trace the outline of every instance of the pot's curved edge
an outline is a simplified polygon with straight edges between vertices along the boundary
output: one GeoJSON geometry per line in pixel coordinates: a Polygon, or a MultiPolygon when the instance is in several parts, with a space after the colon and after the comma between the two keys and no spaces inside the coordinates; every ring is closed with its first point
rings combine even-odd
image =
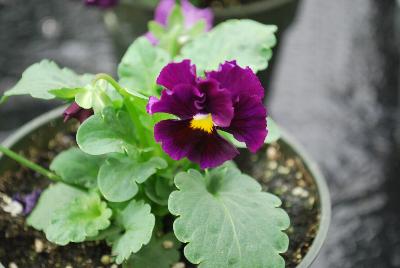
{"type": "Polygon", "coordinates": [[[296,268],[306,268],[310,267],[318,255],[327,236],[330,224],[331,218],[331,202],[329,190],[325,179],[317,164],[309,155],[302,145],[297,142],[285,129],[281,129],[282,136],[281,137],[282,141],[288,145],[297,153],[301,156],[303,160],[310,172],[313,176],[317,185],[320,198],[321,206],[321,217],[318,231],[312,245],[300,264],[296,268]]]}
{"type": "MultiPolygon", "coordinates": [[[[317,256],[326,238],[328,232],[331,216],[331,205],[329,191],[323,175],[316,164],[299,143],[289,134],[285,130],[281,130],[282,134],[281,140],[292,147],[292,149],[300,155],[304,161],[307,167],[314,177],[317,184],[320,196],[321,208],[321,220],[316,238],[314,240],[310,249],[302,261],[298,266],[298,268],[306,268],[310,266],[317,256]]],[[[52,110],[32,120],[25,124],[14,132],[2,142],[2,145],[9,148],[13,146],[25,136],[34,130],[55,119],[61,116],[66,107],[65,105],[52,110]]],[[[0,160],[3,156],[0,152],[0,160]]]]}
{"type": "MultiPolygon", "coordinates": [[[[67,106],[62,106],[57,108],[56,108],[45,113],[39,116],[28,122],[9,135],[1,144],[6,147],[10,148],[11,147],[25,136],[34,130],[52,120],[58,118],[56,117],[60,117],[67,106]]],[[[0,159],[2,155],[0,152],[0,159]]]]}
{"type": "MultiPolygon", "coordinates": [[[[301,1],[299,0],[265,0],[241,6],[235,6],[224,9],[213,9],[215,16],[223,18],[227,17],[240,15],[245,16],[250,13],[260,13],[265,11],[283,6],[290,3],[301,1]]],[[[126,5],[137,6],[145,9],[149,12],[154,12],[155,6],[150,5],[142,3],[132,3],[122,2],[126,5]]]]}

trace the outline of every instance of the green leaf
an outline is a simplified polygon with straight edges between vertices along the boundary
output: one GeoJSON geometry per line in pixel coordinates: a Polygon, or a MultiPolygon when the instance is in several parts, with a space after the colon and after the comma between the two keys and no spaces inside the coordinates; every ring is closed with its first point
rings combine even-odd
{"type": "Polygon", "coordinates": [[[155,157],[146,162],[138,162],[124,155],[110,157],[101,167],[98,178],[98,186],[102,194],[108,201],[115,202],[124,202],[134,197],[138,191],[138,183],[142,183],[148,179],[151,176],[156,173],[158,169],[162,169],[167,167],[166,161],[159,157],[155,157]]]}
{"type": "Polygon", "coordinates": [[[49,90],[49,92],[57,98],[65,100],[70,100],[74,99],[77,94],[86,90],[83,88],[76,88],[74,89],[59,89],[49,90]]]}
{"type": "Polygon", "coordinates": [[[107,208],[107,204],[101,201],[99,195],[95,193],[91,193],[78,198],[62,208],[55,211],[52,216],[50,225],[45,230],[46,236],[48,240],[59,245],[65,245],[71,242],[83,242],[87,237],[96,236],[100,230],[106,229],[110,224],[110,218],[112,214],[111,209],[107,208]]]}
{"type": "Polygon", "coordinates": [[[112,252],[116,257],[116,263],[120,264],[131,256],[131,254],[139,251],[142,247],[144,245],[148,244],[151,238],[155,222],[155,218],[153,214],[151,214],[151,207],[142,201],[132,200],[127,207],[118,214],[118,222],[124,227],[125,231],[114,241],[113,240],[112,252]]]}
{"type": "Polygon", "coordinates": [[[129,89],[133,89],[147,96],[154,95],[158,95],[157,89],[156,80],[162,68],[169,62],[170,58],[166,52],[159,48],[152,45],[145,37],[141,37],[134,42],[128,49],[121,62],[118,68],[118,74],[120,78],[120,84],[125,87],[129,93],[137,93],[129,89]]]}
{"type": "Polygon", "coordinates": [[[44,60],[39,63],[34,64],[25,70],[19,82],[11,89],[5,92],[5,96],[20,95],[30,94],[32,97],[44,99],[53,99],[55,96],[48,91],[52,90],[62,90],[68,91],[72,89],[82,88],[92,81],[93,75],[78,75],[74,72],[66,68],[61,69],[53,62],[48,60],[44,60]]]}
{"type": "Polygon", "coordinates": [[[261,191],[261,187],[252,177],[242,174],[233,164],[212,170],[206,177],[194,170],[184,173],[179,173],[175,178],[175,183],[179,190],[172,193],[170,197],[168,206],[171,213],[179,217],[174,222],[174,233],[180,241],[188,243],[184,250],[187,259],[201,268],[210,267],[226,268],[231,267],[268,267],[275,268],[284,267],[285,263],[280,254],[287,250],[289,241],[287,235],[283,232],[289,225],[289,218],[285,211],[279,208],[281,202],[277,196],[261,191]]]}
{"type": "Polygon", "coordinates": [[[272,48],[276,42],[276,38],[274,34],[277,29],[275,25],[266,25],[250,20],[229,20],[220,24],[208,33],[197,38],[183,47],[181,51],[181,59],[191,59],[196,66],[199,72],[207,70],[214,70],[218,68],[219,64],[229,61],[236,60],[239,65],[243,67],[249,66],[254,72],[265,69],[268,65],[268,61],[272,56],[272,48]]]}
{"type": "Polygon", "coordinates": [[[62,183],[56,183],[58,184],[51,185],[45,190],[42,193],[36,206],[27,219],[27,224],[33,227],[38,230],[45,230],[50,223],[53,212],[71,203],[74,199],[85,195],[86,194],[82,191],[62,183]]]}
{"type": "Polygon", "coordinates": [[[165,31],[164,26],[155,21],[150,21],[148,24],[149,31],[158,39],[162,38],[162,37],[165,33],[165,31]]]}
{"type": "Polygon", "coordinates": [[[266,138],[265,143],[269,144],[274,142],[280,139],[281,135],[281,132],[279,127],[274,120],[273,120],[269,117],[267,118],[268,134],[266,138]]]}
{"type": "Polygon", "coordinates": [[[167,24],[169,28],[172,28],[176,26],[181,27],[184,23],[184,16],[182,10],[182,9],[179,5],[175,5],[172,10],[168,18],[167,24]]]}
{"type": "Polygon", "coordinates": [[[81,150],[92,155],[99,155],[116,152],[122,153],[132,148],[135,143],[135,135],[134,126],[128,114],[124,111],[116,111],[110,107],[103,110],[103,114],[96,114],[87,119],[79,128],[77,134],[77,142],[81,150]]]}
{"type": "Polygon", "coordinates": [[[146,196],[152,201],[160,205],[165,206],[168,204],[168,199],[170,194],[175,188],[174,186],[169,184],[170,181],[163,177],[158,176],[154,176],[148,180],[145,184],[145,188],[144,188],[146,196]]]}
{"type": "Polygon", "coordinates": [[[172,267],[172,265],[180,260],[180,254],[179,250],[180,246],[180,242],[176,238],[173,233],[169,233],[161,237],[153,236],[149,244],[145,246],[137,253],[132,255],[127,262],[123,264],[123,268],[129,268],[133,267],[138,268],[168,268],[172,267]]]}
{"type": "Polygon", "coordinates": [[[65,182],[83,186],[87,188],[92,188],[97,186],[97,176],[101,165],[104,161],[104,158],[102,157],[90,155],[83,152],[78,148],[71,148],[59,154],[53,161],[50,166],[51,171],[52,170],[64,180],[65,182]]]}

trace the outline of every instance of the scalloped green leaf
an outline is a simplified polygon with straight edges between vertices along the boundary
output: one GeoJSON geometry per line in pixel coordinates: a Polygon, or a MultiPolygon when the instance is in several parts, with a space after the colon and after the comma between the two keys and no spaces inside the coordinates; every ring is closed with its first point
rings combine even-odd
{"type": "Polygon", "coordinates": [[[84,196],[85,192],[82,191],[62,183],[58,183],[51,185],[46,189],[41,194],[37,204],[27,219],[27,224],[33,227],[38,230],[45,230],[50,223],[53,212],[71,203],[76,198],[84,196]]]}
{"type": "Polygon", "coordinates": [[[173,233],[169,233],[161,237],[153,236],[149,244],[145,246],[137,253],[132,255],[127,262],[123,264],[123,268],[129,268],[133,267],[138,268],[168,268],[172,267],[172,265],[180,260],[180,254],[179,249],[181,244],[176,238],[173,233]]]}
{"type": "Polygon", "coordinates": [[[167,163],[164,159],[157,157],[152,158],[145,162],[139,162],[123,155],[118,156],[113,156],[107,159],[100,169],[98,179],[98,185],[102,194],[108,201],[115,202],[124,202],[134,197],[138,191],[138,184],[142,183],[159,170],[167,167],[167,163]]]}
{"type": "Polygon", "coordinates": [[[113,109],[108,107],[103,110],[102,114],[96,114],[87,119],[79,128],[77,134],[77,142],[81,150],[91,155],[100,155],[110,153],[122,153],[133,148],[136,142],[135,129],[133,124],[127,112],[123,111],[116,111],[113,109]]]}
{"type": "Polygon", "coordinates": [[[174,221],[174,233],[181,242],[188,243],[184,249],[184,253],[188,260],[202,268],[254,267],[277,268],[286,266],[284,260],[280,254],[287,250],[289,241],[287,235],[283,232],[289,225],[289,218],[285,211],[279,208],[281,202],[279,198],[271,194],[261,191],[261,186],[252,178],[242,173],[231,164],[220,168],[212,170],[205,176],[195,170],[179,173],[175,178],[175,184],[179,190],[172,193],[170,197],[168,206],[171,213],[179,217],[174,221]]]}
{"type": "Polygon", "coordinates": [[[170,58],[168,54],[163,50],[151,44],[144,36],[136,40],[128,49],[122,59],[118,69],[118,73],[120,80],[120,84],[124,86],[130,93],[130,88],[148,96],[153,95],[158,95],[157,88],[156,79],[163,67],[169,62],[170,58]]]}
{"type": "Polygon", "coordinates": [[[98,235],[99,231],[107,228],[110,224],[110,218],[112,214],[111,209],[107,208],[107,204],[101,201],[99,195],[95,193],[91,193],[77,198],[67,205],[62,208],[55,210],[51,218],[51,221],[45,230],[46,236],[48,240],[59,245],[65,245],[71,242],[83,242],[86,238],[98,235]]]}
{"type": "Polygon", "coordinates": [[[276,122],[269,117],[267,118],[268,134],[266,138],[265,143],[269,144],[274,142],[280,139],[281,135],[281,132],[279,127],[276,122]]]}
{"type": "Polygon", "coordinates": [[[131,256],[132,253],[137,253],[144,245],[148,244],[152,236],[153,229],[155,224],[155,218],[153,214],[151,214],[151,207],[142,201],[132,200],[127,207],[120,212],[117,217],[119,224],[124,228],[124,232],[113,241],[112,242],[112,253],[116,258],[116,263],[120,264],[131,256]]]}
{"type": "Polygon", "coordinates": [[[40,62],[32,65],[23,72],[22,77],[14,87],[4,93],[5,96],[20,95],[24,95],[29,94],[33,97],[43,99],[52,99],[56,96],[50,93],[51,90],[56,90],[57,94],[59,95],[61,91],[74,91],[77,89],[82,88],[89,83],[93,78],[92,74],[79,75],[67,68],[61,68],[54,62],[47,60],[43,60],[40,62]]]}
{"type": "Polygon", "coordinates": [[[52,170],[63,179],[63,181],[88,188],[92,188],[97,186],[97,177],[101,166],[105,159],[102,157],[90,155],[85,153],[78,148],[71,148],[65,151],[64,151],[57,156],[50,165],[50,169],[52,170]]]}
{"type": "Polygon", "coordinates": [[[219,64],[229,61],[236,60],[239,65],[243,67],[249,66],[254,72],[267,68],[269,59],[272,57],[272,48],[276,43],[276,39],[275,34],[277,27],[273,25],[264,25],[255,21],[245,19],[241,20],[229,20],[218,25],[208,33],[197,38],[183,47],[181,51],[181,59],[191,59],[199,71],[214,70],[218,68],[219,64]]]}

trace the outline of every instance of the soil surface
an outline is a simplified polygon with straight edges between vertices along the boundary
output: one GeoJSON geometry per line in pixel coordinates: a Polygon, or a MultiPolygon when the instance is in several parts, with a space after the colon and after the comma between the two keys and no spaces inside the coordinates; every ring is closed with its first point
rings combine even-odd
{"type": "MultiPolygon", "coordinates": [[[[259,180],[265,190],[278,195],[283,201],[282,207],[288,212],[291,220],[291,227],[287,230],[290,240],[289,250],[285,253],[286,267],[295,267],[304,257],[312,243],[318,229],[320,210],[316,187],[309,173],[304,167],[302,162],[291,150],[280,143],[267,146],[265,153],[254,155],[243,153],[237,160],[242,170],[259,180]]],[[[119,267],[110,262],[110,248],[104,243],[88,242],[76,244],[71,244],[65,247],[57,246],[47,241],[44,234],[26,225],[25,216],[19,215],[14,217],[0,208],[0,261],[7,267],[61,267],[65,268],[78,267],[86,268],[93,267],[119,267]]],[[[56,134],[49,142],[42,144],[43,137],[56,133],[57,124],[53,124],[49,131],[42,131],[32,136],[28,141],[30,145],[29,150],[19,151],[33,161],[47,167],[52,159],[60,152],[75,145],[75,125],[70,125],[66,131],[56,134]]],[[[36,173],[14,165],[14,171],[8,171],[0,173],[0,195],[10,197],[18,193],[26,194],[38,189],[44,189],[49,182],[36,173]]],[[[196,267],[183,260],[175,267],[196,267]]]]}

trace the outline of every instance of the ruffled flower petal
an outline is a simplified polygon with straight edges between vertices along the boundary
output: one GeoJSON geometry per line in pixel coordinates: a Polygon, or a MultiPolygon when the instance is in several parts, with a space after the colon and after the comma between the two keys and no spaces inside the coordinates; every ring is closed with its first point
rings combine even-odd
{"type": "Polygon", "coordinates": [[[195,66],[191,64],[190,60],[185,60],[179,63],[171,63],[166,66],[162,69],[158,78],[157,79],[157,84],[161,85],[168,89],[173,90],[173,88],[180,84],[195,85],[196,75],[196,70],[195,66]]]}
{"type": "Polygon", "coordinates": [[[255,96],[241,96],[238,102],[234,105],[235,113],[234,118],[233,118],[229,127],[221,129],[232,134],[238,141],[245,142],[247,146],[251,152],[255,152],[263,146],[266,137],[268,132],[267,129],[267,120],[266,122],[267,113],[265,108],[261,101],[255,96]]]}
{"type": "Polygon", "coordinates": [[[64,111],[63,116],[64,114],[64,122],[66,122],[72,118],[73,118],[77,119],[80,123],[82,123],[88,118],[95,113],[93,111],[92,109],[84,109],[79,106],[76,102],[74,102],[64,111]]]}
{"type": "Polygon", "coordinates": [[[220,65],[219,71],[213,71],[206,73],[207,78],[212,78],[216,80],[220,83],[220,87],[228,89],[231,93],[234,100],[238,97],[243,95],[252,96],[256,96],[259,100],[263,99],[264,95],[264,90],[258,78],[254,73],[249,67],[243,68],[237,65],[236,61],[231,61],[220,65]]]}
{"type": "Polygon", "coordinates": [[[203,113],[211,113],[213,121],[217,126],[221,127],[225,127],[229,126],[234,115],[234,112],[231,95],[226,89],[220,89],[218,84],[215,80],[211,79],[207,79],[198,82],[198,87],[200,92],[201,92],[206,96],[205,101],[203,104],[203,113]]]}
{"type": "Polygon", "coordinates": [[[179,160],[186,157],[190,160],[199,164],[202,169],[216,167],[227,161],[232,159],[240,153],[238,151],[234,146],[217,134],[216,130],[210,134],[203,131],[190,128],[190,120],[164,120],[155,125],[155,137],[156,141],[161,143],[163,150],[175,160],[179,160]]]}
{"type": "Polygon", "coordinates": [[[194,116],[200,112],[196,107],[195,103],[203,98],[203,94],[201,94],[197,88],[189,84],[179,84],[173,88],[173,90],[163,90],[160,100],[155,97],[150,97],[149,101],[147,105],[147,111],[149,114],[158,113],[167,113],[172,114],[182,119],[188,119],[194,116]]]}

